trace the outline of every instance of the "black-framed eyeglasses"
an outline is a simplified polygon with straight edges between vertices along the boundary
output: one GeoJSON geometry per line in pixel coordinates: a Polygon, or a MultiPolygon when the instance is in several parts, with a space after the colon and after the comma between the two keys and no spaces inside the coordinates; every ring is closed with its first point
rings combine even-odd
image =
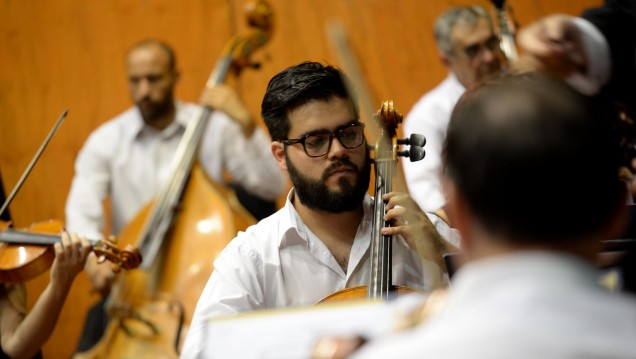
{"type": "Polygon", "coordinates": [[[476,58],[484,49],[486,49],[494,53],[500,51],[500,42],[498,37],[494,35],[488,38],[488,39],[481,43],[474,44],[466,47],[462,49],[465,56],[470,59],[476,58]]]}
{"type": "Polygon", "coordinates": [[[344,126],[340,127],[334,131],[321,131],[309,134],[297,139],[287,139],[279,141],[287,145],[291,145],[301,143],[306,154],[310,157],[320,157],[326,155],[330,150],[333,138],[336,137],[344,148],[349,149],[357,148],[365,142],[364,131],[364,124],[360,122],[355,122],[344,126]]]}

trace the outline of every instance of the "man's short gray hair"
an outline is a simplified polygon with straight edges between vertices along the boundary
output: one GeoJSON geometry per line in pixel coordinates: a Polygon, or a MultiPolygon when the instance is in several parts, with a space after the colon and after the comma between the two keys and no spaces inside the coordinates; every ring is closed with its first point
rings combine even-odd
{"type": "Polygon", "coordinates": [[[490,15],[483,7],[476,5],[472,5],[470,6],[464,6],[454,7],[441,14],[436,20],[434,28],[434,35],[437,46],[440,51],[447,56],[452,57],[454,45],[451,33],[452,29],[458,25],[476,25],[480,19],[485,19],[492,28],[492,21],[490,15]]]}

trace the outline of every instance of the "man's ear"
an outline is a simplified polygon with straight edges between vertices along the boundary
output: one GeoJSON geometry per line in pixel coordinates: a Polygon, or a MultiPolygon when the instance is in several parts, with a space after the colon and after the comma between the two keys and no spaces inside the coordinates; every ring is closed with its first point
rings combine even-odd
{"type": "Polygon", "coordinates": [[[451,69],[451,68],[453,61],[451,57],[447,55],[442,52],[439,52],[439,56],[442,63],[444,64],[447,69],[451,69]]]}
{"type": "Polygon", "coordinates": [[[287,166],[286,162],[284,144],[281,142],[277,141],[273,141],[271,144],[271,150],[274,157],[278,164],[280,169],[284,171],[287,171],[287,166]]]}

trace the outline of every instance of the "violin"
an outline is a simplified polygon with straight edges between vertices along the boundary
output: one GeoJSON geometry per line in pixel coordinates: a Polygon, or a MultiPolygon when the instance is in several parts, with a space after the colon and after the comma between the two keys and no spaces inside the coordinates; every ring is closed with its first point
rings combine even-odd
{"type": "Polygon", "coordinates": [[[318,302],[365,297],[369,299],[387,299],[396,292],[400,294],[416,291],[415,289],[399,286],[393,286],[392,281],[392,247],[393,237],[380,234],[381,228],[390,226],[392,224],[383,220],[386,210],[386,204],[382,199],[384,195],[392,191],[393,178],[398,174],[397,157],[408,157],[412,161],[418,161],[424,158],[425,154],[423,147],[426,141],[423,135],[413,133],[409,138],[397,139],[397,128],[404,118],[394,107],[393,101],[384,101],[374,118],[379,128],[379,134],[376,145],[371,147],[374,152],[373,162],[375,171],[374,207],[370,256],[371,273],[368,286],[347,288],[324,298],[318,302]],[[399,150],[399,145],[408,145],[410,150],[399,150]]]}
{"type": "MultiPolygon", "coordinates": [[[[64,227],[62,222],[53,220],[34,224],[23,230],[18,230],[11,228],[11,224],[0,220],[0,283],[17,283],[29,280],[39,275],[49,269],[55,257],[53,244],[61,240],[60,233],[64,227]]],[[[123,269],[128,270],[137,268],[141,262],[141,257],[139,251],[132,247],[127,250],[119,250],[115,245],[113,236],[106,240],[89,240],[93,251],[102,263],[107,260],[112,263],[112,270],[116,273],[123,269]]]]}

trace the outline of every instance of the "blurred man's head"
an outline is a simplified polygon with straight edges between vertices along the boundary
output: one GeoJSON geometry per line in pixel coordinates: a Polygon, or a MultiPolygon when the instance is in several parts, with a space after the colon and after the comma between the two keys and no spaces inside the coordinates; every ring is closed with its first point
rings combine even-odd
{"type": "Polygon", "coordinates": [[[451,209],[455,216],[470,213],[471,223],[457,223],[463,227],[462,235],[469,239],[475,231],[489,234],[509,244],[524,246],[537,244],[550,246],[577,242],[583,238],[602,236],[612,224],[625,200],[625,185],[619,181],[616,145],[590,101],[559,81],[542,77],[517,76],[507,77],[466,92],[457,103],[450,121],[443,155],[444,163],[444,179],[451,209]]]}
{"type": "Polygon", "coordinates": [[[467,88],[474,87],[483,81],[495,78],[500,72],[503,60],[499,40],[494,32],[491,19],[486,10],[479,6],[462,6],[452,8],[439,16],[435,23],[434,32],[436,42],[443,62],[457,77],[460,82],[467,88]]]}
{"type": "Polygon", "coordinates": [[[129,90],[131,98],[139,109],[145,122],[152,126],[163,120],[166,115],[170,113],[173,108],[173,97],[174,87],[178,79],[179,75],[176,69],[174,51],[166,44],[156,40],[146,40],[134,46],[128,53],[126,64],[128,76],[129,90]]]}

